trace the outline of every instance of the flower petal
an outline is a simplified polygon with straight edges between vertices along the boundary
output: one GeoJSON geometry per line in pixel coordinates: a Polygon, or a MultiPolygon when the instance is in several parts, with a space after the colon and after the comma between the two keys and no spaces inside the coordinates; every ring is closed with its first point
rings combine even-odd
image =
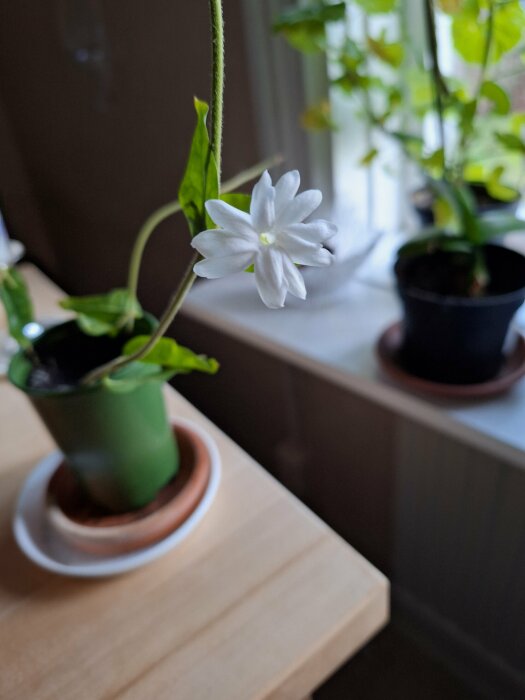
{"type": "Polygon", "coordinates": [[[284,208],[276,218],[274,226],[274,233],[290,225],[302,222],[306,218],[319,206],[322,200],[322,193],[318,190],[307,190],[296,196],[289,205],[284,208]]]}
{"type": "Polygon", "coordinates": [[[284,240],[281,239],[279,244],[288,254],[295,263],[314,266],[323,266],[328,265],[332,262],[333,256],[329,251],[318,244],[312,243],[298,237],[292,234],[288,233],[284,240]]]}
{"type": "Polygon", "coordinates": [[[301,299],[306,299],[306,287],[301,273],[288,255],[284,254],[283,257],[283,269],[284,279],[288,288],[288,291],[295,296],[301,299]]]}
{"type": "Polygon", "coordinates": [[[277,219],[282,210],[291,203],[299,188],[300,182],[300,175],[298,170],[294,170],[286,173],[278,180],[275,186],[275,215],[277,219]]]}
{"type": "Polygon", "coordinates": [[[250,209],[251,221],[254,229],[259,233],[269,232],[273,224],[275,216],[274,201],[275,203],[275,190],[272,185],[272,181],[268,171],[265,171],[253,189],[250,209]]]}
{"type": "Polygon", "coordinates": [[[205,204],[207,212],[215,224],[231,232],[248,238],[252,237],[255,232],[253,228],[249,214],[238,209],[220,200],[208,200],[205,204]]]}
{"type": "Polygon", "coordinates": [[[330,238],[337,233],[337,227],[329,221],[321,220],[317,220],[304,224],[305,223],[292,224],[286,227],[283,231],[279,233],[279,238],[285,239],[288,233],[313,243],[321,243],[330,238]]]}
{"type": "Polygon", "coordinates": [[[211,229],[198,234],[191,240],[191,246],[196,249],[199,253],[205,257],[222,257],[242,253],[256,252],[258,247],[257,236],[253,231],[251,240],[236,233],[230,232],[223,229],[211,229]]]}
{"type": "Polygon", "coordinates": [[[323,267],[332,264],[334,257],[332,253],[325,248],[319,248],[317,251],[299,256],[296,260],[297,263],[304,265],[318,267],[323,267]]]}
{"type": "Polygon", "coordinates": [[[251,253],[239,253],[231,256],[215,257],[211,257],[196,263],[193,269],[196,275],[210,279],[220,278],[231,274],[243,271],[253,263],[254,255],[251,253]]]}
{"type": "Polygon", "coordinates": [[[258,291],[264,304],[270,308],[280,308],[284,306],[287,288],[284,282],[283,273],[283,257],[281,252],[273,246],[269,246],[261,248],[255,262],[255,278],[258,291]]]}

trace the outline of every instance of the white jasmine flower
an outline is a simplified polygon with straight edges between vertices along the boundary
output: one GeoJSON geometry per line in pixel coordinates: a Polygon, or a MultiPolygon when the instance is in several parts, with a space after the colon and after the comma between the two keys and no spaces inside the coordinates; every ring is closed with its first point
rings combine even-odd
{"type": "Polygon", "coordinates": [[[336,227],[328,221],[316,220],[306,223],[302,222],[321,204],[322,196],[320,190],[308,190],[297,195],[301,177],[296,169],[283,175],[273,187],[269,173],[265,171],[253,190],[249,214],[238,209],[220,200],[210,200],[205,203],[208,214],[220,228],[203,231],[194,237],[192,244],[205,259],[195,265],[194,270],[197,275],[211,279],[246,270],[250,265],[254,265],[256,286],[263,301],[270,308],[283,308],[287,291],[303,300],[307,296],[302,276],[295,264],[324,267],[332,262],[333,255],[321,244],[337,232],[336,227]]]}

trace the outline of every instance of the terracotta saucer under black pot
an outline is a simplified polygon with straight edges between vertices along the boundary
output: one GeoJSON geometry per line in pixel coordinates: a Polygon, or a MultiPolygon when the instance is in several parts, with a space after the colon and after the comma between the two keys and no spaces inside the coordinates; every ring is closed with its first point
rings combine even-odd
{"type": "Polygon", "coordinates": [[[468,384],[450,384],[435,382],[415,376],[404,367],[400,357],[400,351],[403,340],[403,327],[401,322],[396,322],[389,326],[381,335],[376,345],[376,355],[384,375],[397,384],[405,388],[418,393],[445,399],[484,399],[496,396],[507,391],[525,375],[525,338],[518,334],[513,345],[506,355],[502,366],[497,375],[491,379],[480,383],[468,384]]]}

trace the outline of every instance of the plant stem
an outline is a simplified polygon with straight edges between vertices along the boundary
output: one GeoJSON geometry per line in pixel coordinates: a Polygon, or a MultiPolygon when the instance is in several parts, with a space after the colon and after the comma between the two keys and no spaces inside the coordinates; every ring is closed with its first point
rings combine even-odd
{"type": "Polygon", "coordinates": [[[211,113],[212,117],[211,142],[211,148],[216,160],[219,184],[221,181],[221,166],[223,119],[224,81],[224,26],[221,0],[209,0],[212,40],[212,60],[213,72],[211,113]]]}
{"type": "Polygon", "coordinates": [[[494,28],[494,1],[490,0],[487,20],[487,30],[484,51],[480,73],[478,88],[477,92],[476,101],[479,100],[482,87],[485,80],[487,70],[491,51],[494,28]]]}
{"type": "MultiPolygon", "coordinates": [[[[474,119],[476,114],[479,102],[481,98],[481,93],[486,77],[492,45],[494,22],[494,4],[492,0],[489,4],[484,50],[476,92],[474,99],[473,115],[472,119],[474,119]]],[[[459,165],[461,175],[467,163],[467,152],[469,141],[473,131],[471,122],[468,129],[463,131],[460,142],[460,153],[461,159],[459,165]]]]}
{"type": "Polygon", "coordinates": [[[199,254],[195,253],[192,257],[181,282],[178,288],[172,297],[159,322],[158,326],[145,345],[139,350],[132,354],[125,356],[120,356],[88,373],[82,380],[82,385],[88,385],[93,383],[131,362],[141,360],[154,346],[159,338],[161,338],[168,329],[180,309],[185,298],[192,286],[196,278],[193,268],[200,258],[199,254]]]}
{"type": "MultiPolygon", "coordinates": [[[[223,116],[224,68],[224,27],[221,0],[209,0],[212,36],[212,57],[213,73],[212,96],[212,122],[211,149],[216,160],[219,183],[221,179],[221,164],[222,142],[223,116]]],[[[140,267],[144,249],[152,233],[162,221],[181,210],[178,200],[163,206],[151,214],[141,228],[135,242],[131,257],[128,278],[128,288],[132,296],[136,297],[140,267]]],[[[229,182],[228,185],[233,189],[239,185],[229,182]]],[[[242,178],[244,173],[241,173],[238,177],[242,178]]]]}
{"type": "Polygon", "coordinates": [[[160,223],[170,216],[182,210],[178,200],[169,203],[158,209],[150,215],[141,228],[135,241],[130,261],[128,280],[128,288],[131,295],[136,299],[139,274],[144,249],[151,235],[160,223]]]}
{"type": "MultiPolygon", "coordinates": [[[[223,111],[224,71],[224,30],[221,0],[209,0],[212,36],[212,64],[213,72],[212,95],[212,105],[211,148],[216,160],[219,177],[219,192],[222,145],[223,111]]],[[[145,346],[131,355],[119,357],[87,374],[80,382],[84,385],[94,383],[119,368],[131,362],[141,360],[168,329],[180,309],[185,298],[196,278],[193,268],[201,256],[196,252],[192,257],[185,273],[177,289],[160,319],[159,324],[145,346]]],[[[165,207],[160,218],[160,210],[150,217],[142,229],[132,255],[132,261],[130,271],[130,279],[136,289],[141,256],[145,245],[155,226],[168,216],[178,211],[174,204],[165,207]]]]}
{"type": "Polygon", "coordinates": [[[446,179],[447,172],[446,149],[445,127],[444,118],[443,97],[447,95],[448,91],[439,67],[439,62],[434,12],[433,4],[433,0],[425,0],[424,7],[426,30],[431,62],[431,69],[434,81],[434,94],[436,113],[438,120],[438,126],[440,134],[441,146],[443,150],[443,174],[446,179]]]}
{"type": "MultiPolygon", "coordinates": [[[[372,167],[369,167],[366,172],[366,226],[369,231],[373,231],[374,209],[374,198],[373,175],[372,167]]],[[[368,90],[364,90],[363,99],[365,106],[365,111],[368,116],[369,121],[374,121],[371,99],[368,90]]],[[[373,136],[371,128],[367,128],[365,136],[366,144],[366,153],[370,152],[373,147],[373,136]]],[[[369,23],[367,13],[362,11],[362,27],[365,38],[369,37],[369,23]]],[[[367,55],[364,60],[366,73],[369,73],[369,60],[367,55]]]]}
{"type": "MultiPolygon", "coordinates": [[[[131,256],[128,277],[128,288],[131,294],[136,298],[137,294],[138,280],[143,253],[149,239],[160,223],[181,210],[181,205],[177,199],[164,205],[150,215],[141,228],[135,242],[131,256]]],[[[281,155],[276,155],[260,162],[242,171],[222,184],[221,191],[225,193],[231,192],[259,176],[263,171],[271,168],[281,163],[283,159],[281,155]]]]}

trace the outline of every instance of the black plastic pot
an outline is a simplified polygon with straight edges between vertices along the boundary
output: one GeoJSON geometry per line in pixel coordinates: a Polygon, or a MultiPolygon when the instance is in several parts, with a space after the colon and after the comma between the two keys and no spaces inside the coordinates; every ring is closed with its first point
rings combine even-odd
{"type": "Polygon", "coordinates": [[[436,382],[455,384],[469,384],[483,382],[496,376],[503,362],[503,347],[512,316],[525,300],[525,256],[501,246],[487,245],[484,250],[491,281],[487,296],[473,298],[446,293],[443,289],[431,291],[432,283],[421,285],[421,270],[431,262],[444,267],[446,276],[450,273],[446,266],[455,264],[454,254],[440,252],[398,259],[395,268],[397,287],[404,309],[404,340],[399,358],[404,367],[413,374],[436,382]],[[439,261],[429,260],[438,255],[439,261]]]}

